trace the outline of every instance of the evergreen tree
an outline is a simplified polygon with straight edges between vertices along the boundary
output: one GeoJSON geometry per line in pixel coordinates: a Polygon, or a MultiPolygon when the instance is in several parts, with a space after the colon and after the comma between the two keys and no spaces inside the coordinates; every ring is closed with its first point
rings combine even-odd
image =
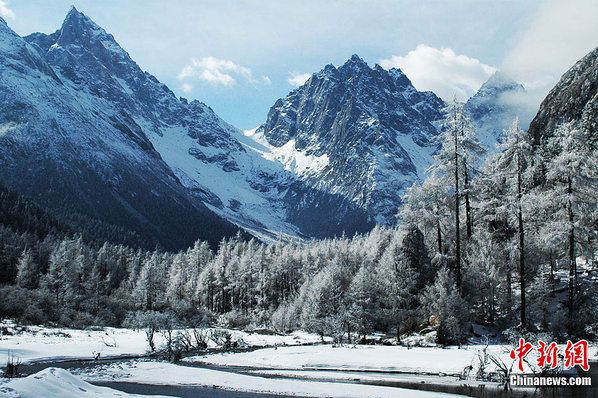
{"type": "Polygon", "coordinates": [[[31,249],[25,249],[22,253],[18,261],[17,266],[17,271],[16,284],[21,287],[27,289],[35,289],[37,286],[39,274],[38,266],[34,259],[31,249]]]}
{"type": "Polygon", "coordinates": [[[444,264],[444,255],[446,251],[446,243],[443,238],[448,220],[448,210],[451,206],[449,202],[450,196],[446,188],[445,180],[437,175],[437,173],[434,169],[421,185],[415,184],[409,188],[405,197],[405,204],[400,213],[400,217],[403,222],[408,225],[412,224],[417,225],[427,238],[430,246],[435,248],[434,262],[439,265],[444,264]]]}
{"type": "Polygon", "coordinates": [[[498,147],[500,152],[494,161],[495,167],[492,171],[494,174],[491,178],[499,179],[503,186],[499,188],[502,194],[500,198],[500,206],[512,228],[516,231],[517,235],[518,267],[519,271],[521,304],[520,309],[520,323],[523,328],[527,326],[526,311],[526,285],[525,236],[524,209],[527,198],[526,194],[530,184],[528,182],[529,178],[525,172],[531,168],[533,163],[531,139],[527,133],[520,128],[518,119],[516,119],[511,127],[506,133],[506,140],[498,147]]]}
{"type": "Polygon", "coordinates": [[[433,158],[434,162],[429,171],[437,173],[444,183],[446,191],[452,193],[454,199],[453,210],[454,214],[455,256],[454,270],[457,290],[461,293],[462,272],[461,217],[461,200],[464,195],[466,215],[465,213],[467,237],[471,236],[472,220],[470,198],[470,183],[473,166],[478,157],[483,153],[483,149],[477,140],[475,131],[465,113],[464,105],[454,98],[443,110],[445,117],[442,130],[436,139],[440,147],[433,158]]]}
{"type": "Polygon", "coordinates": [[[572,122],[558,126],[553,137],[549,139],[544,154],[544,162],[546,182],[538,191],[541,205],[548,209],[547,213],[549,217],[544,225],[544,234],[551,234],[565,243],[560,247],[566,247],[569,266],[568,304],[569,314],[569,332],[572,333],[574,328],[575,298],[577,287],[577,265],[576,258],[580,253],[579,247],[586,246],[596,232],[595,228],[598,184],[598,157],[593,151],[584,132],[572,122]]]}

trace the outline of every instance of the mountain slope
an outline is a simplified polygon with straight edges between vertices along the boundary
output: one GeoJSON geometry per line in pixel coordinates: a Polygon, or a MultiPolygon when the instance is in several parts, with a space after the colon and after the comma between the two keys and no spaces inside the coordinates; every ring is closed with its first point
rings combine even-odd
{"type": "MultiPolygon", "coordinates": [[[[60,30],[51,35],[35,34],[25,40],[12,31],[4,21],[0,21],[0,152],[0,180],[9,187],[23,193],[40,204],[62,212],[79,213],[130,229],[143,237],[148,248],[160,245],[167,249],[177,249],[187,246],[197,239],[205,239],[216,245],[221,237],[236,233],[237,228],[217,216],[189,194],[162,158],[132,114],[133,108],[111,88],[114,83],[125,84],[119,77],[132,72],[130,59],[111,37],[73,7],[60,30]]],[[[139,83],[140,92],[153,102],[159,97],[159,106],[166,107],[178,101],[174,95],[150,76],[140,71],[133,71],[129,81],[139,83]]]]}
{"type": "Polygon", "coordinates": [[[270,110],[265,124],[252,135],[255,140],[268,147],[271,156],[279,160],[307,186],[334,195],[366,212],[370,220],[385,224],[392,224],[401,202],[401,192],[420,178],[429,164],[434,147],[431,140],[437,133],[437,128],[433,122],[441,119],[442,100],[432,93],[417,91],[406,76],[398,69],[385,70],[378,65],[371,69],[359,56],[355,55],[339,68],[329,65],[283,99],[278,100],[270,110]]]}
{"type": "Polygon", "coordinates": [[[577,120],[591,137],[595,144],[598,144],[598,47],[580,60],[562,76],[560,80],[543,101],[538,112],[530,124],[529,132],[534,139],[535,143],[539,143],[551,135],[559,124],[577,120]]]}

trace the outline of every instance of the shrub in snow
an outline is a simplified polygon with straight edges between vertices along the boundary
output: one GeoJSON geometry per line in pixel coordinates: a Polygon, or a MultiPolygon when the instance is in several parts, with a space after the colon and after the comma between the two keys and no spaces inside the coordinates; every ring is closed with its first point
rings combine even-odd
{"type": "Polygon", "coordinates": [[[219,316],[218,323],[222,326],[226,328],[237,329],[243,329],[247,327],[251,322],[251,320],[249,316],[245,314],[238,310],[234,310],[219,316]]]}

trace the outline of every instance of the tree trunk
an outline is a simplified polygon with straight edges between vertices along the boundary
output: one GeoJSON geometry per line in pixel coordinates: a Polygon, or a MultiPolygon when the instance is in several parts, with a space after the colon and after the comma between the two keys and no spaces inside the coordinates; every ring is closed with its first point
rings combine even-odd
{"type": "Polygon", "coordinates": [[[517,168],[518,201],[518,216],[519,250],[519,264],[520,272],[521,294],[521,324],[522,328],[526,328],[526,299],[525,290],[526,286],[525,275],[525,262],[524,239],[523,217],[522,212],[522,189],[521,172],[522,174],[520,158],[518,155],[517,168]]]}
{"type": "Polygon", "coordinates": [[[464,197],[465,201],[466,221],[466,228],[467,238],[470,239],[472,235],[472,222],[471,209],[469,193],[469,180],[466,160],[464,159],[463,163],[464,175],[464,186],[465,190],[464,197]]]}
{"type": "Polygon", "coordinates": [[[492,326],[494,326],[495,316],[495,288],[494,284],[490,281],[490,322],[492,326]]]}
{"type": "MultiPolygon", "coordinates": [[[[461,283],[461,263],[460,240],[460,200],[459,183],[458,150],[458,129],[456,125],[454,127],[454,165],[455,169],[454,173],[455,183],[455,223],[456,245],[456,262],[455,266],[457,289],[460,295],[462,290],[461,283]]],[[[455,113],[455,124],[457,115],[455,113]]]]}
{"type": "Polygon", "coordinates": [[[438,217],[436,221],[437,239],[438,249],[438,253],[442,255],[442,236],[441,229],[440,220],[438,217]]]}
{"type": "Polygon", "coordinates": [[[400,334],[400,324],[397,324],[396,331],[396,338],[397,344],[400,344],[401,343],[400,334]]]}
{"type": "Polygon", "coordinates": [[[572,180],[569,175],[567,178],[568,187],[567,185],[568,200],[567,207],[568,212],[569,230],[568,238],[569,248],[569,289],[568,296],[569,323],[568,327],[570,336],[573,330],[573,324],[574,304],[576,271],[575,250],[574,228],[573,224],[574,220],[571,200],[572,190],[572,180]]]}
{"type": "Polygon", "coordinates": [[[510,263],[509,253],[506,253],[506,264],[507,268],[506,272],[507,280],[507,309],[509,314],[511,314],[512,308],[512,288],[511,269],[509,265],[510,263]]]}
{"type": "MultiPolygon", "coordinates": [[[[554,287],[554,266],[553,252],[551,248],[549,251],[549,256],[550,274],[551,283],[554,287]]],[[[554,292],[554,288],[553,289],[553,294],[554,292]]]]}
{"type": "Polygon", "coordinates": [[[347,336],[348,344],[352,344],[351,337],[350,327],[348,325],[347,328],[347,336]]]}

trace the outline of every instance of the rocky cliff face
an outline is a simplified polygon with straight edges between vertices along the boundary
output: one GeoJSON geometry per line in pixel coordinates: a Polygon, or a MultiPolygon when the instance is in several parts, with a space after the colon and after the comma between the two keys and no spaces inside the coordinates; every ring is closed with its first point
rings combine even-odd
{"type": "Polygon", "coordinates": [[[377,65],[371,69],[359,56],[355,55],[339,68],[329,65],[283,99],[278,100],[270,110],[266,123],[254,134],[255,138],[270,146],[272,153],[308,186],[335,195],[365,211],[372,222],[392,224],[400,204],[402,191],[422,177],[434,150],[432,139],[438,131],[434,122],[441,119],[442,100],[432,93],[417,91],[406,76],[398,69],[385,70],[377,65]],[[304,159],[310,159],[303,167],[304,159]]]}
{"type": "Polygon", "coordinates": [[[581,127],[589,134],[594,143],[598,143],[598,48],[596,48],[579,61],[563,75],[557,84],[543,101],[538,112],[530,124],[529,132],[536,143],[540,143],[546,138],[551,136],[559,124],[574,121],[579,122],[581,127]]]}

